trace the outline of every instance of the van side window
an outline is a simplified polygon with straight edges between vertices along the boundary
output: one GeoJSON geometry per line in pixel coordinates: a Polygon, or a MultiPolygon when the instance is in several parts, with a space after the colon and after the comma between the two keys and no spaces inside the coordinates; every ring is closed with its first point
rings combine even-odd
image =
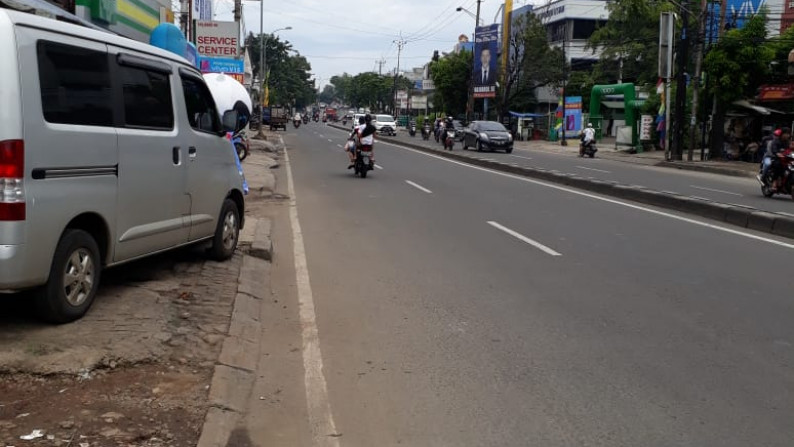
{"type": "Polygon", "coordinates": [[[216,134],[220,132],[221,128],[219,117],[213,100],[211,94],[205,84],[197,79],[189,77],[182,76],[182,82],[189,122],[193,129],[216,134]]]}
{"type": "Polygon", "coordinates": [[[124,66],[120,66],[119,70],[122,83],[125,115],[125,125],[129,127],[140,127],[154,129],[172,130],[174,125],[174,115],[171,96],[171,89],[169,75],[140,68],[124,66]]]}
{"type": "Polygon", "coordinates": [[[37,54],[43,114],[46,122],[79,125],[104,126],[108,127],[113,126],[113,117],[111,85],[107,53],[46,41],[39,41],[37,45],[37,54]]]}

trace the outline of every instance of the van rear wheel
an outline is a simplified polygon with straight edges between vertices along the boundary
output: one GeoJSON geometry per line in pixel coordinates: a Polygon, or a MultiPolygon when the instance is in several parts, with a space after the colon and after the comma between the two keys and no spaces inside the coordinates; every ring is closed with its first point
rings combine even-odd
{"type": "Polygon", "coordinates": [[[224,261],[232,257],[237,246],[240,227],[240,220],[238,207],[235,202],[230,199],[226,199],[223,204],[222,209],[210,250],[211,257],[219,261],[224,261]]]}
{"type": "Polygon", "coordinates": [[[42,288],[37,291],[35,301],[38,312],[41,318],[52,323],[67,323],[83,317],[94,301],[99,285],[102,268],[98,245],[90,234],[82,230],[68,229],[62,236],[56,248],[52,263],[48,281],[42,288]]]}

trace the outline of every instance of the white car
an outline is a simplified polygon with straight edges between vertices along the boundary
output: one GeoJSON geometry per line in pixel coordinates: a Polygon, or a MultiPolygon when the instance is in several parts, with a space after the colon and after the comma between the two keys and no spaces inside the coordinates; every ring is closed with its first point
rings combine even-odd
{"type": "Polygon", "coordinates": [[[375,127],[378,133],[378,134],[385,135],[396,136],[396,123],[394,117],[389,115],[378,114],[374,116],[372,123],[375,127]]]}

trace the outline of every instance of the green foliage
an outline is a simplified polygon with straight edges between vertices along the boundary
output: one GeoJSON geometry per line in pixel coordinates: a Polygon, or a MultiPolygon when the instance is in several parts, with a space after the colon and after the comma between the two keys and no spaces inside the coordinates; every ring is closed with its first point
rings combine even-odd
{"type": "MultiPolygon", "coordinates": [[[[620,69],[618,61],[623,61],[622,78],[639,84],[654,83],[658,77],[658,57],[659,19],[662,12],[678,10],[671,2],[663,1],[631,0],[615,0],[606,4],[610,14],[608,20],[592,34],[588,42],[588,47],[592,49],[598,48],[602,49],[598,69],[613,82],[618,79],[620,69]]],[[[693,17],[690,29],[695,30],[697,26],[693,17]]]]}
{"type": "Polygon", "coordinates": [[[464,50],[441,58],[437,61],[432,62],[430,66],[430,73],[435,85],[434,103],[436,107],[453,115],[465,113],[472,70],[472,53],[464,50]]]}
{"type": "MultiPolygon", "coordinates": [[[[382,75],[372,72],[366,72],[352,76],[346,73],[331,78],[330,82],[333,87],[333,98],[357,108],[362,107],[367,107],[373,110],[384,110],[392,105],[392,92],[395,86],[395,78],[390,75],[382,75]]],[[[398,76],[396,83],[397,91],[411,88],[411,82],[403,76],[398,76]]]]}
{"type": "Polygon", "coordinates": [[[768,48],[773,52],[773,58],[770,65],[770,69],[768,79],[768,83],[786,83],[791,78],[788,74],[788,56],[794,47],[794,27],[789,27],[785,32],[767,43],[768,48]]]}
{"type": "Polygon", "coordinates": [[[270,104],[293,105],[301,108],[315,101],[316,93],[313,84],[310,80],[311,65],[306,58],[297,53],[289,42],[280,40],[278,36],[266,35],[255,36],[252,32],[246,39],[246,46],[248,47],[255,77],[261,79],[261,56],[262,42],[266,41],[266,55],[267,61],[266,68],[269,72],[268,83],[270,91],[270,104]]]}
{"type": "Polygon", "coordinates": [[[326,85],[323,90],[318,96],[318,101],[324,103],[329,104],[335,100],[336,96],[336,88],[332,85],[326,85]]]}
{"type": "Polygon", "coordinates": [[[757,88],[763,83],[765,75],[769,72],[769,65],[775,56],[774,45],[765,44],[767,33],[765,21],[765,14],[758,14],[748,20],[743,28],[728,31],[709,52],[704,61],[704,67],[711,79],[710,88],[712,93],[725,103],[729,103],[739,99],[754,96],[757,88]]]}

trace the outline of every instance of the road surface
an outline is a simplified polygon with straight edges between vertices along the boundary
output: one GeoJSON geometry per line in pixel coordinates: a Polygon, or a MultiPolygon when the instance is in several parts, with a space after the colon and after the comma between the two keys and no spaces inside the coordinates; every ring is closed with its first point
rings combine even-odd
{"type": "Polygon", "coordinates": [[[382,143],[376,147],[379,168],[366,179],[355,178],[345,167],[344,132],[311,124],[286,134],[300,231],[276,219],[274,285],[285,308],[300,305],[300,323],[281,327],[293,335],[272,335],[295,345],[303,333],[303,363],[270,361],[275,370],[261,380],[287,384],[289,397],[304,391],[308,404],[287,406],[291,413],[250,410],[249,432],[253,445],[331,445],[354,446],[790,446],[794,436],[794,306],[791,269],[794,246],[781,239],[725,227],[705,220],[477,168],[382,143]],[[303,286],[298,272],[304,272],[310,288],[303,286]],[[315,323],[319,336],[311,339],[315,323]]]}

